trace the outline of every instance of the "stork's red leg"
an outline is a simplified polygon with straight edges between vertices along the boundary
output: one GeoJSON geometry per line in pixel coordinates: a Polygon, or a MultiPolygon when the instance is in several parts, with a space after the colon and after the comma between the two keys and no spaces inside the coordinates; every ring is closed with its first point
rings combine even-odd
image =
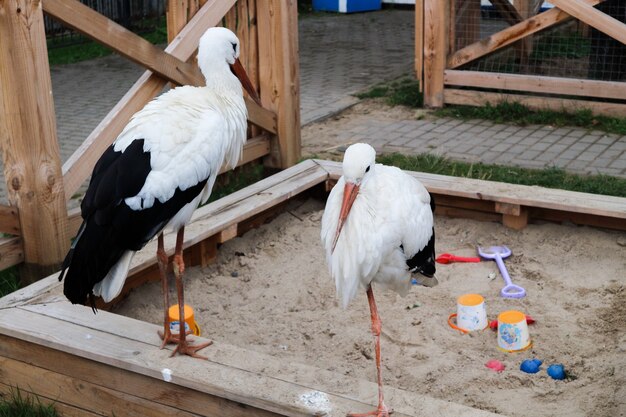
{"type": "Polygon", "coordinates": [[[161,347],[162,350],[167,343],[168,343],[171,337],[171,333],[169,327],[169,319],[168,315],[169,301],[169,292],[167,280],[167,270],[168,258],[164,248],[164,241],[163,234],[159,232],[158,238],[157,259],[162,285],[162,289],[164,309],[164,325],[163,334],[159,333],[163,340],[161,347]]]}
{"type": "Polygon", "coordinates": [[[172,335],[170,330],[169,321],[169,316],[168,312],[169,308],[169,289],[167,275],[168,257],[165,251],[163,234],[161,232],[158,236],[157,261],[162,284],[162,288],[164,309],[164,327],[163,332],[158,332],[163,341],[161,347],[162,350],[167,343],[178,343],[178,336],[172,335]]]}
{"type": "Polygon", "coordinates": [[[364,417],[369,416],[384,417],[388,417],[394,412],[388,409],[384,403],[383,392],[383,387],[381,369],[380,335],[382,323],[380,319],[371,286],[368,286],[367,295],[371,314],[372,328],[372,332],[374,336],[375,344],[375,353],[377,372],[377,378],[379,399],[377,409],[367,413],[349,413],[348,417],[364,417]]]}
{"type": "Polygon", "coordinates": [[[190,345],[186,340],[186,335],[184,321],[184,291],[182,279],[182,275],[184,271],[183,249],[184,233],[184,227],[181,227],[177,234],[176,246],[173,264],[174,275],[175,274],[178,297],[180,329],[179,334],[178,346],[177,346],[172,353],[173,357],[177,352],[181,354],[185,354],[196,358],[207,359],[207,358],[197,354],[196,352],[212,344],[212,342],[207,342],[200,345],[190,345]]]}

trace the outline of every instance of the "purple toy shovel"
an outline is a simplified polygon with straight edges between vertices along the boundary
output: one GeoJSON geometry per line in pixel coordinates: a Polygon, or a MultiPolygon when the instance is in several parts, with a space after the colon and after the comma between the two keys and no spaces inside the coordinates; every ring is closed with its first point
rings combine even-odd
{"type": "Polygon", "coordinates": [[[513,284],[507,270],[503,260],[511,255],[511,250],[505,246],[493,246],[488,248],[484,248],[478,247],[478,252],[480,256],[486,259],[495,260],[506,284],[501,291],[501,296],[507,298],[523,298],[526,294],[525,289],[520,286],[513,284]]]}

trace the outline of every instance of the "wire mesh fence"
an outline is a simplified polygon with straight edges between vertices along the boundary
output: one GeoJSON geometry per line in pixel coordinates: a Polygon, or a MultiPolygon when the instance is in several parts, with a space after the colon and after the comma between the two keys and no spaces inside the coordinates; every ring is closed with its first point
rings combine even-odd
{"type": "MultiPolygon", "coordinates": [[[[164,16],[166,8],[166,0],[81,0],[82,3],[104,15],[125,27],[138,33],[147,32],[155,29],[159,23],[159,18],[164,16]]],[[[51,17],[44,14],[44,20],[46,35],[49,41],[49,47],[54,48],[83,42],[87,39],[77,32],[65,26],[51,17]]]]}
{"type": "MultiPolygon", "coordinates": [[[[573,18],[526,37],[492,54],[467,64],[459,69],[479,71],[611,81],[626,81],[626,46],[600,31],[573,18]]],[[[466,0],[454,0],[451,18],[450,49],[453,52],[496,33],[522,20],[547,11],[552,7],[549,3],[538,0],[494,0],[490,1],[466,0]]],[[[621,22],[626,23],[626,0],[606,0],[595,8],[621,22]]]]}

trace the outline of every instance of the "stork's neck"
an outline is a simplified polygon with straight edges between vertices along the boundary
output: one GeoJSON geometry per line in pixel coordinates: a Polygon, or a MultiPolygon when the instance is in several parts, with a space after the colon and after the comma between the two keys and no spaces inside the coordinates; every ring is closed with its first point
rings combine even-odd
{"type": "Polygon", "coordinates": [[[205,91],[210,91],[212,95],[218,97],[220,104],[213,102],[212,105],[219,104],[214,109],[223,113],[224,119],[228,125],[228,129],[229,139],[225,151],[225,160],[230,167],[234,167],[239,159],[244,145],[246,141],[247,121],[247,111],[243,97],[243,89],[239,80],[231,71],[229,66],[224,63],[220,65],[214,65],[210,71],[202,71],[205,76],[206,84],[205,91]]]}
{"type": "Polygon", "coordinates": [[[205,84],[208,89],[221,96],[228,98],[233,97],[231,96],[241,97],[243,93],[241,83],[233,73],[225,62],[218,63],[220,64],[215,63],[208,69],[200,67],[205,78],[205,84]]]}

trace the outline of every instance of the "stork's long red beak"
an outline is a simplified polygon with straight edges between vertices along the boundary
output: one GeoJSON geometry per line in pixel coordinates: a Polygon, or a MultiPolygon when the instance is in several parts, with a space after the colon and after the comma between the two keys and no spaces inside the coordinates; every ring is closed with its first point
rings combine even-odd
{"type": "Polygon", "coordinates": [[[336,232],[333,242],[331,254],[334,250],[344,224],[350,212],[352,206],[358,194],[359,190],[359,185],[352,183],[346,182],[344,189],[343,200],[336,232]]]}
{"type": "Polygon", "coordinates": [[[231,69],[235,75],[240,81],[243,87],[248,93],[253,100],[259,105],[261,105],[261,101],[259,96],[255,89],[246,72],[239,59],[237,58],[232,66],[231,64],[231,69]]]}

